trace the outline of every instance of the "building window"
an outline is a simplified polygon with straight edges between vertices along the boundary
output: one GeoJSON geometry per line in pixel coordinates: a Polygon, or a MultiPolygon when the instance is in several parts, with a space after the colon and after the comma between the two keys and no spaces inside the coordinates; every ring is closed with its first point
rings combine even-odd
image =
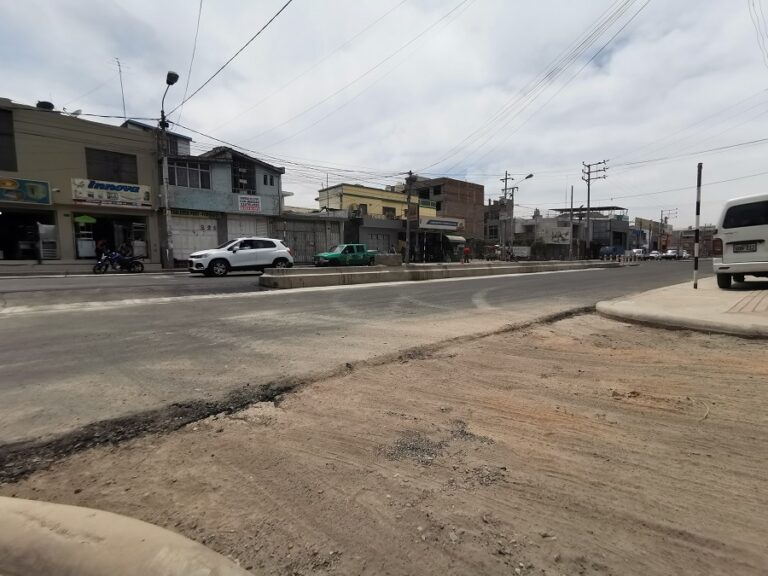
{"type": "Polygon", "coordinates": [[[498,235],[499,235],[498,231],[499,227],[496,225],[489,225],[488,228],[488,235],[489,239],[498,239],[498,235]]]}
{"type": "Polygon", "coordinates": [[[421,189],[418,191],[418,195],[420,199],[430,200],[430,191],[427,187],[426,189],[421,189]]]}
{"type": "Polygon", "coordinates": [[[383,215],[387,218],[391,219],[395,219],[396,217],[396,208],[392,207],[383,207],[382,209],[383,215]]]}
{"type": "Polygon", "coordinates": [[[271,174],[269,177],[269,184],[270,186],[274,186],[274,178],[271,174]]]}
{"type": "Polygon", "coordinates": [[[17,171],[17,163],[15,147],[15,142],[13,120],[13,116],[11,110],[0,110],[0,170],[13,171],[17,171]]]}
{"type": "Polygon", "coordinates": [[[263,176],[263,183],[265,186],[268,185],[268,177],[265,173],[263,176]]]}
{"type": "Polygon", "coordinates": [[[437,211],[441,211],[442,209],[442,201],[438,201],[437,203],[436,201],[436,206],[435,206],[437,211]]]}
{"type": "Polygon", "coordinates": [[[138,184],[137,159],[135,155],[119,153],[110,151],[86,148],[86,157],[87,177],[90,179],[132,184],[138,184]]]}
{"type": "Polygon", "coordinates": [[[442,191],[442,186],[440,185],[433,187],[433,195],[440,195],[442,191]]]}
{"type": "Polygon", "coordinates": [[[209,164],[204,163],[175,161],[169,164],[169,184],[174,186],[206,189],[210,189],[211,185],[209,164]]]}

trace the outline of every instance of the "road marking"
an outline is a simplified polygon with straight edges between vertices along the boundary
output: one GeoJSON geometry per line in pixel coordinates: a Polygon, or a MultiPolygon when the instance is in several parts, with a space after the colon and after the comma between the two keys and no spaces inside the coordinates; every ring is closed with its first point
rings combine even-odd
{"type": "Polygon", "coordinates": [[[280,290],[241,292],[222,294],[208,294],[127,299],[99,302],[85,302],[49,305],[31,306],[13,306],[0,309],[0,315],[4,316],[30,314],[80,311],[106,310],[136,306],[212,300],[225,300],[241,298],[266,298],[299,293],[326,292],[408,285],[416,285],[451,282],[461,282],[503,278],[513,279],[539,275],[562,274],[580,272],[587,272],[607,270],[607,268],[586,268],[575,270],[566,270],[482,276],[438,279],[414,281],[380,282],[374,283],[319,287],[297,288],[280,290]]]}

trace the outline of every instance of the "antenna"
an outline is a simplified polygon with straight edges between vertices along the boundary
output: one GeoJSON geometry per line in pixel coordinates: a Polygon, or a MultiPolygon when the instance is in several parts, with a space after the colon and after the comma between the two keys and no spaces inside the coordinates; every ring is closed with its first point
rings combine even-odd
{"type": "Polygon", "coordinates": [[[120,80],[121,94],[122,98],[123,116],[124,120],[127,119],[126,112],[124,92],[122,76],[122,71],[121,64],[119,58],[115,57],[115,60],[117,64],[118,68],[119,76],[120,80]]]}

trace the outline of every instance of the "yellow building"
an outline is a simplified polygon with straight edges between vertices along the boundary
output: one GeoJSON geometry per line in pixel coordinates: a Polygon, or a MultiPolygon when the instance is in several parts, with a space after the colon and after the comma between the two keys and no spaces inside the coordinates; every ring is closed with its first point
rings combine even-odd
{"type": "MultiPolygon", "coordinates": [[[[321,208],[332,210],[341,210],[362,216],[379,217],[394,219],[404,219],[406,211],[406,193],[350,184],[339,184],[319,191],[318,201],[321,208]]],[[[419,200],[416,194],[412,197],[412,203],[416,208],[416,202],[419,202],[418,212],[420,217],[436,217],[435,202],[428,200],[419,200]]]]}

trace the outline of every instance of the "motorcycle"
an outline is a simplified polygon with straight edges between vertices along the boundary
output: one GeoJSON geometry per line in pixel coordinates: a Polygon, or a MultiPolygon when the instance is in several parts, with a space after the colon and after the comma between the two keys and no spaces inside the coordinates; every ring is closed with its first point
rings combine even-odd
{"type": "Polygon", "coordinates": [[[116,272],[121,272],[140,273],[144,271],[144,266],[141,261],[141,257],[126,257],[115,251],[108,253],[104,253],[97,261],[93,268],[93,273],[98,274],[103,274],[107,272],[111,266],[116,272]]]}

